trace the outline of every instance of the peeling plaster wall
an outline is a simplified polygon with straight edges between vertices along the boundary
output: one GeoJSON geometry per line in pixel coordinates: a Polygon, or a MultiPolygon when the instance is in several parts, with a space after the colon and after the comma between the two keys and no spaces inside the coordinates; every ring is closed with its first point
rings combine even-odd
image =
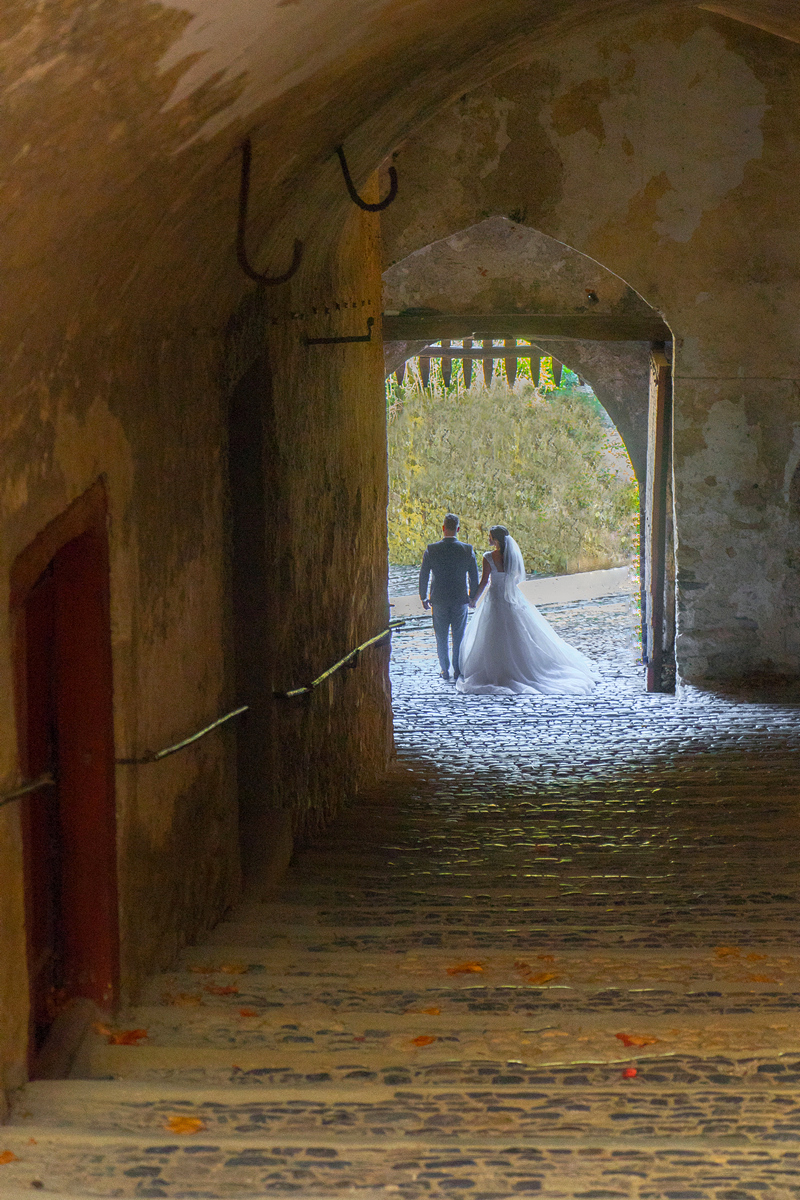
{"type": "MultiPolygon", "coordinates": [[[[171,744],[223,711],[233,697],[226,659],[228,598],[225,578],[224,428],[218,390],[218,350],[207,340],[157,339],[143,329],[98,347],[97,341],[30,345],[4,379],[5,425],[0,450],[4,466],[0,513],[0,571],[7,582],[15,557],[101,475],[108,490],[115,745],[118,757],[133,756],[171,744]]],[[[237,894],[239,866],[236,833],[235,778],[228,736],[221,733],[180,755],[150,766],[118,768],[116,781],[122,985],[128,995],[144,970],[168,963],[178,948],[214,923],[237,894]]],[[[8,1084],[19,1080],[24,1059],[27,1011],[19,803],[0,810],[4,920],[0,926],[0,987],[3,991],[4,1074],[8,1084]]],[[[18,771],[12,683],[9,611],[6,603],[0,625],[0,721],[2,725],[0,777],[12,783],[18,771]]]]}
{"type": "MultiPolygon", "coordinates": [[[[6,86],[0,131],[4,207],[0,547],[6,588],[14,557],[102,473],[109,492],[115,736],[118,756],[156,749],[206,724],[236,700],[229,573],[227,324],[253,286],[238,268],[234,249],[242,128],[235,123],[224,138],[194,137],[237,98],[237,80],[176,98],[175,87],[189,64],[182,58],[171,68],[164,59],[191,18],[185,11],[142,5],[100,4],[90,9],[6,9],[0,53],[6,86]]],[[[270,647],[276,687],[305,682],[357,642],[381,629],[386,621],[386,453],[379,324],[373,345],[314,352],[300,348],[301,333],[320,330],[311,308],[363,297],[379,313],[379,221],[356,212],[343,189],[337,163],[296,176],[290,167],[303,121],[312,121],[303,146],[311,159],[330,159],[330,130],[312,123],[334,74],[300,105],[295,98],[276,100],[273,140],[255,136],[248,249],[259,269],[284,270],[295,234],[305,236],[304,275],[268,296],[269,327],[261,331],[272,382],[263,404],[273,431],[269,465],[277,504],[268,514],[273,635],[270,647]],[[294,188],[319,174],[320,190],[293,192],[292,222],[279,220],[288,197],[267,187],[282,171],[294,188]],[[308,324],[300,329],[290,314],[309,302],[308,324]],[[281,124],[281,105],[293,112],[295,124],[281,124]]],[[[218,920],[239,889],[235,732],[232,726],[158,765],[117,769],[119,873],[124,988],[133,994],[143,973],[168,963],[178,948],[218,920]]],[[[247,830],[266,857],[331,813],[342,796],[385,766],[391,743],[385,647],[367,654],[361,667],[320,691],[311,710],[273,707],[269,758],[275,773],[247,830]]],[[[18,1082],[24,1072],[27,1014],[19,807],[0,809],[0,1062],[6,1084],[18,1082]]],[[[18,778],[7,603],[0,627],[0,781],[10,787],[18,778]]]]}
{"type": "Polygon", "coordinates": [[[394,262],[491,214],[511,216],[575,248],[614,271],[665,317],[675,335],[675,497],[678,545],[678,662],[683,678],[699,682],[763,675],[795,677],[800,671],[795,625],[800,586],[796,561],[796,520],[783,493],[797,415],[800,344],[796,315],[800,294],[800,198],[796,184],[800,138],[800,48],[724,18],[687,12],[623,23],[597,39],[584,30],[562,43],[557,57],[544,53],[459,101],[407,143],[397,161],[402,175],[414,181],[383,218],[387,261],[394,262]],[[489,175],[478,170],[486,146],[506,146],[489,175]]]}

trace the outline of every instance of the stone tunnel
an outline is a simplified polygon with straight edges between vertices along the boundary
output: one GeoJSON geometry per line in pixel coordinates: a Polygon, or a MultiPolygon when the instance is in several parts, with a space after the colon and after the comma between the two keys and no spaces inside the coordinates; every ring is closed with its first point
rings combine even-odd
{"type": "MultiPolygon", "coordinates": [[[[321,908],[385,875],[401,901],[413,887],[389,871],[381,837],[401,842],[412,822],[421,878],[438,873],[434,846],[456,805],[470,847],[486,814],[501,808],[552,851],[551,791],[585,741],[574,784],[601,837],[674,815],[686,802],[687,879],[758,876],[753,892],[776,900],[768,930],[730,906],[668,952],[707,950],[717,964],[784,953],[785,964],[747,970],[783,988],[786,1037],[744,1031],[720,1051],[678,1038],[672,1082],[773,1079],[800,1050],[791,998],[800,653],[800,326],[800,21],[793,0],[541,0],[368,2],[211,0],[99,4],[8,4],[3,19],[2,435],[0,689],[0,1106],[0,1189],[76,1195],[385,1194],[378,1142],[345,1187],[289,1173],[202,1187],[191,1173],[157,1184],[143,1147],[211,1127],[180,1122],[180,1088],[202,1058],[166,1050],[116,1104],[152,1103],[153,1127],[93,1124],[85,1114],[128,1077],[119,1016],[166,994],[194,996],[212,945],[262,946],[267,970],[284,961],[275,940],[307,919],[308,895],[279,889],[345,872],[321,908]],[[678,689],[629,700],[627,737],[605,691],[590,734],[575,708],[553,707],[552,763],[521,708],[513,730],[505,708],[469,709],[481,754],[508,737],[515,763],[506,794],[494,778],[478,804],[472,759],[445,777],[419,765],[431,720],[447,725],[452,710],[390,686],[387,589],[385,373],[440,338],[526,338],[588,379],[622,435],[643,490],[652,653],[673,655],[678,689]],[[309,700],[286,698],[367,641],[356,665],[328,677],[309,700]],[[638,810],[645,760],[674,807],[638,810]],[[130,1163],[92,1174],[90,1130],[130,1163]],[[739,850],[713,849],[712,802],[739,850]],[[194,733],[245,706],[248,711],[184,745],[194,733]],[[59,1092],[76,1079],[101,1091],[59,1092]]],[[[406,1195],[616,1194],[581,1159],[560,1194],[556,1159],[536,1173],[488,1161],[503,1132],[482,1127],[481,1176],[397,1167],[406,1195]]],[[[648,1195],[795,1195],[752,1165],[775,1145],[754,1135],[751,1165],[714,1167],[716,1145],[673,1130],[663,1143],[678,1157],[701,1145],[708,1185],[684,1178],[648,1195]]],[[[535,1154],[616,1153],[609,1130],[521,1131],[511,1123],[509,1139],[535,1154]]],[[[571,1056],[553,1057],[555,1073],[580,1060],[586,1088],[611,1095],[610,1057],[573,1024],[571,1056]]],[[[516,988],[548,974],[556,940],[533,933],[507,967],[516,988]]],[[[528,1055],[501,1034],[496,1087],[534,1087],[528,1055]]],[[[448,944],[452,968],[485,975],[489,959],[468,938],[448,944]]],[[[251,1047],[225,1066],[224,1090],[265,1065],[251,1047]]],[[[286,1136],[292,1154],[339,1153],[304,1129],[286,1136]]],[[[423,969],[401,1012],[431,1012],[423,969]]],[[[460,1150],[456,1132],[431,1143],[426,1161],[460,1150]]],[[[659,1028],[624,1047],[665,1047],[672,1034],[659,1028]]],[[[383,904],[367,888],[348,929],[383,904]]],[[[467,1073],[435,1087],[477,1089],[482,1077],[467,1073]]],[[[618,1152],[654,1154],[650,1132],[618,1152]]],[[[207,1133],[216,1147],[239,1145],[231,1129],[207,1133]]],[[[693,997],[707,975],[682,961],[693,997]]],[[[629,877],[655,878],[645,850],[629,877]]],[[[420,1082],[404,1067],[380,1087],[420,1082]]],[[[438,1041],[420,1026],[415,1055],[438,1041]]],[[[544,883],[540,911],[561,912],[544,883]]],[[[618,974],[634,994],[635,964],[618,974]]],[[[288,1065],[276,1093],[296,1085],[288,1065]]],[[[618,987],[606,962],[601,988],[618,987]]]]}

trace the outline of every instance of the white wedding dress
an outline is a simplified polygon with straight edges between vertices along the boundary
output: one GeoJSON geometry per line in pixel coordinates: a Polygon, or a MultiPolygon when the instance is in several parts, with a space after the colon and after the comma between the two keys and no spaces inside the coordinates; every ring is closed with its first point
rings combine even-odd
{"type": "Polygon", "coordinates": [[[460,651],[461,674],[455,686],[463,693],[502,695],[532,693],[584,695],[593,691],[598,674],[594,664],[560,637],[538,611],[523,596],[517,585],[525,578],[524,564],[520,548],[512,537],[506,537],[503,572],[498,570],[490,553],[483,558],[491,567],[491,580],[467,629],[460,651]]]}

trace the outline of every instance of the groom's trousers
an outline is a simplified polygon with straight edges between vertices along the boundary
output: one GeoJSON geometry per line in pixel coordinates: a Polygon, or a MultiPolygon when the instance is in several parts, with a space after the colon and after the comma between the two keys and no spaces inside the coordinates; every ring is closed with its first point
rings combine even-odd
{"type": "Polygon", "coordinates": [[[468,614],[468,604],[459,603],[446,605],[433,603],[432,608],[433,626],[436,639],[438,658],[442,672],[449,672],[450,666],[448,635],[452,629],[452,652],[453,670],[456,677],[460,674],[460,663],[459,658],[460,648],[466,627],[468,614]]]}

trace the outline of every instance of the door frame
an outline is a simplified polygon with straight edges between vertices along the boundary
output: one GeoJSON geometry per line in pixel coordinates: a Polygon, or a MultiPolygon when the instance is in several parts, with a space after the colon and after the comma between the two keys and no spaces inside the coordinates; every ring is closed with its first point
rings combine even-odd
{"type": "Polygon", "coordinates": [[[673,406],[671,365],[664,344],[654,344],[651,350],[650,367],[647,468],[645,486],[643,555],[645,567],[642,592],[643,598],[643,656],[647,669],[647,691],[652,692],[674,691],[674,667],[675,613],[674,601],[666,592],[673,584],[668,558],[674,554],[670,508],[671,493],[673,406]]]}
{"type": "MultiPolygon", "coordinates": [[[[100,901],[89,910],[86,887],[77,887],[74,911],[65,913],[71,936],[81,948],[78,957],[85,971],[73,998],[84,995],[101,1008],[112,1012],[119,999],[119,920],[117,878],[116,807],[115,799],[109,568],[108,559],[108,500],[104,479],[100,478],[60,515],[50,522],[16,558],[11,569],[10,605],[18,760],[22,775],[26,775],[29,756],[27,666],[26,600],[42,575],[66,547],[87,535],[94,535],[90,542],[99,589],[95,589],[95,612],[103,631],[96,648],[94,668],[103,681],[98,695],[93,695],[94,719],[99,712],[99,726],[92,726],[92,743],[98,746],[99,765],[94,762],[90,807],[82,797],[80,775],[73,763],[56,797],[66,846],[92,845],[101,858],[103,868],[97,872],[91,864],[93,897],[100,901]],[[91,805],[91,838],[81,838],[82,824],[91,805]],[[78,803],[70,804],[73,793],[78,803]]],[[[25,863],[26,937],[30,939],[30,915],[32,911],[32,874],[26,848],[25,863]]],[[[20,803],[24,844],[33,797],[24,797],[20,803]]],[[[75,642],[69,652],[75,657],[75,642]]],[[[80,871],[74,877],[80,882],[80,871]]]]}

